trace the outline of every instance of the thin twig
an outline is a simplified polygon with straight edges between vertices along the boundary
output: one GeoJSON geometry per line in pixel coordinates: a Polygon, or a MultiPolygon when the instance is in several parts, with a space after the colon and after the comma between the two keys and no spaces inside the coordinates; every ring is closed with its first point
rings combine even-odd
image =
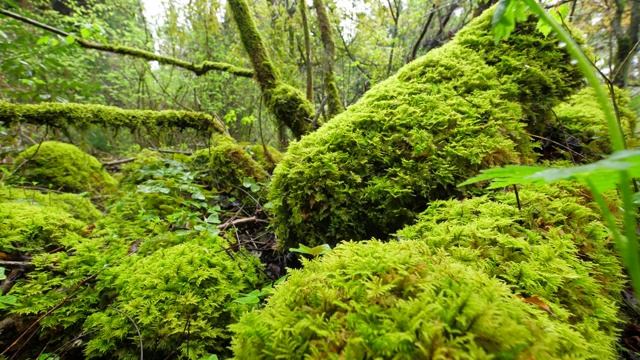
{"type": "Polygon", "coordinates": [[[312,120],[311,124],[314,129],[316,128],[317,121],[329,97],[328,93],[323,99],[320,104],[317,112],[316,113],[316,114],[312,120]]]}
{"type": "Polygon", "coordinates": [[[108,162],[103,163],[102,166],[105,167],[115,166],[118,165],[135,161],[137,159],[134,157],[130,158],[128,158],[116,160],[108,162]]]}
{"type": "Polygon", "coordinates": [[[110,306],[107,307],[113,310],[114,310],[128,318],[129,320],[133,325],[138,334],[140,346],[140,360],[143,360],[143,343],[141,333],[139,329],[139,328],[135,322],[129,315],[122,311],[114,307],[110,306]]]}

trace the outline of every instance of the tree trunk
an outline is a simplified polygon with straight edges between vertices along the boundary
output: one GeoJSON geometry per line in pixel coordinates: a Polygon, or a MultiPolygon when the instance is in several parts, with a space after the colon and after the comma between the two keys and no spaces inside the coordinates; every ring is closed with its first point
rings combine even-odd
{"type": "Polygon", "coordinates": [[[611,80],[618,86],[623,88],[627,86],[629,81],[629,74],[632,62],[631,59],[638,50],[637,44],[639,39],[640,25],[640,0],[628,0],[631,7],[631,17],[626,32],[622,27],[622,18],[626,3],[621,0],[616,0],[616,14],[614,18],[613,26],[617,44],[617,48],[615,56],[614,78],[611,80]]]}
{"type": "Polygon", "coordinates": [[[299,9],[301,16],[304,34],[305,50],[306,76],[307,74],[306,85],[306,92],[307,100],[313,103],[313,69],[311,61],[311,47],[310,34],[307,15],[307,8],[305,0],[298,0],[299,9]]]}
{"type": "Polygon", "coordinates": [[[331,24],[327,15],[325,5],[323,0],[313,0],[313,4],[316,11],[318,21],[325,54],[324,59],[324,80],[325,90],[329,97],[328,100],[328,117],[329,119],[345,110],[339,98],[339,93],[335,82],[334,69],[335,47],[332,31],[331,24]]]}
{"type": "Polygon", "coordinates": [[[282,82],[279,75],[268,54],[262,38],[255,24],[246,0],[229,0],[228,3],[237,26],[244,48],[248,54],[254,70],[254,76],[262,91],[266,106],[274,115],[277,121],[290,129],[296,138],[299,138],[308,131],[310,122],[314,115],[312,104],[305,98],[303,93],[297,89],[282,82]]]}

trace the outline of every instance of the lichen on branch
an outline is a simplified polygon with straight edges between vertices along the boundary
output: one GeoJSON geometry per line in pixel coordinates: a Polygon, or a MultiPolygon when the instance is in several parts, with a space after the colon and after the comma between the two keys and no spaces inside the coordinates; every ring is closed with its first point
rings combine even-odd
{"type": "Polygon", "coordinates": [[[80,128],[86,128],[90,125],[97,125],[115,129],[126,128],[133,131],[142,128],[151,134],[158,133],[159,130],[169,128],[190,128],[198,130],[210,130],[221,133],[225,133],[224,127],[213,117],[204,113],[168,110],[162,111],[138,110],[125,110],[115,107],[100,105],[68,103],[47,103],[23,105],[0,101],[0,121],[6,125],[10,125],[18,123],[25,123],[65,128],[72,126],[80,128]]]}

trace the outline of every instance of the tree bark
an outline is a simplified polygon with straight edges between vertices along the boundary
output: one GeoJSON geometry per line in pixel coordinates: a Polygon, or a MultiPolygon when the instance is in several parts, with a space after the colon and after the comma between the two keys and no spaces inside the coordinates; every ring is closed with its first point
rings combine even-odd
{"type": "Polygon", "coordinates": [[[339,93],[335,81],[334,69],[335,47],[331,24],[327,14],[325,5],[323,0],[313,0],[313,4],[316,11],[319,26],[324,49],[324,82],[325,90],[329,97],[328,100],[328,118],[331,118],[345,110],[340,100],[339,93]]]}
{"type": "Polygon", "coordinates": [[[629,74],[632,62],[631,59],[638,50],[637,44],[639,40],[640,26],[640,0],[628,0],[631,7],[629,24],[625,31],[622,26],[622,19],[627,2],[620,0],[616,0],[616,11],[613,22],[613,28],[617,44],[617,49],[615,55],[614,77],[612,80],[615,85],[624,88],[629,84],[629,74]]]}
{"type": "Polygon", "coordinates": [[[311,47],[310,34],[307,13],[307,8],[305,0],[298,0],[299,10],[300,11],[303,28],[305,47],[305,53],[306,73],[307,77],[306,82],[306,96],[308,101],[313,102],[313,69],[311,61],[311,47]]]}

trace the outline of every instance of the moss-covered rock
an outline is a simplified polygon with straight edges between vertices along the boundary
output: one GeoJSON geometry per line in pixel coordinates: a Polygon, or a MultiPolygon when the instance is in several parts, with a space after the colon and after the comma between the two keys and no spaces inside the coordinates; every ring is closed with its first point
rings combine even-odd
{"type": "Polygon", "coordinates": [[[101,217],[102,213],[96,209],[89,199],[74,194],[49,192],[45,193],[35,190],[29,190],[21,188],[14,188],[6,186],[0,186],[0,203],[25,202],[34,205],[54,206],[59,208],[73,216],[74,218],[87,223],[95,221],[101,217]]]}
{"type": "MultiPolygon", "coordinates": [[[[571,160],[572,156],[566,148],[569,147],[573,152],[573,160],[580,162],[587,162],[600,159],[604,155],[612,152],[606,119],[593,89],[589,87],[572,96],[565,102],[559,104],[555,107],[544,133],[546,137],[556,141],[547,144],[542,139],[544,152],[555,151],[563,153],[571,160]]],[[[636,130],[637,117],[633,110],[629,107],[630,99],[627,92],[618,88],[616,101],[620,115],[621,124],[624,130],[628,146],[632,148],[638,145],[636,130]]]]}
{"type": "Polygon", "coordinates": [[[272,146],[268,145],[266,147],[268,152],[265,152],[265,147],[260,144],[241,144],[244,148],[260,166],[268,172],[272,173],[278,163],[282,160],[283,154],[279,150],[272,146]]]}
{"type": "Polygon", "coordinates": [[[82,192],[89,191],[95,193],[116,187],[117,183],[102,167],[101,163],[94,157],[85,153],[74,145],[55,141],[45,141],[38,145],[34,145],[21,153],[15,159],[14,166],[20,167],[16,175],[24,179],[29,183],[34,182],[44,187],[51,186],[55,189],[67,192],[82,192]]]}
{"type": "Polygon", "coordinates": [[[535,21],[520,23],[508,40],[495,44],[491,26],[492,14],[489,10],[457,34],[454,40],[407,65],[395,75],[371,89],[358,102],[316,131],[292,145],[275,171],[270,196],[275,212],[274,224],[282,247],[294,247],[299,243],[314,245],[326,242],[332,244],[344,239],[385,238],[409,222],[433,200],[449,198],[461,193],[456,184],[476,174],[481,169],[508,163],[528,163],[534,158],[527,127],[534,128],[557,102],[582,86],[582,75],[553,37],[545,37],[537,31],[535,21]]]}
{"type": "Polygon", "coordinates": [[[442,252],[434,250],[422,243],[413,241],[382,243],[377,240],[358,243],[342,243],[320,259],[304,263],[304,269],[292,271],[287,281],[277,287],[264,309],[245,314],[237,324],[230,327],[234,330],[233,350],[237,359],[311,358],[316,359],[523,359],[604,359],[602,350],[585,340],[571,324],[556,319],[540,308],[518,298],[501,282],[467,266],[455,262],[442,252]]]}
{"type": "Polygon", "coordinates": [[[499,192],[462,201],[435,201],[418,219],[417,223],[398,232],[399,239],[420,241],[433,249],[445,250],[454,259],[501,280],[522,297],[539,299],[549,306],[554,315],[564,322],[569,323],[590,343],[595,359],[615,358],[616,328],[619,322],[617,300],[624,283],[620,262],[614,254],[609,232],[603,223],[586,190],[573,184],[561,184],[521,188],[519,194],[522,210],[518,209],[516,195],[511,192],[499,192]]]}
{"type": "Polygon", "coordinates": [[[264,181],[268,178],[266,171],[232,138],[226,135],[216,135],[212,136],[212,143],[210,148],[197,151],[192,156],[192,166],[207,175],[207,179],[213,187],[221,191],[230,191],[235,187],[242,186],[244,178],[249,178],[259,182],[264,181]]]}

